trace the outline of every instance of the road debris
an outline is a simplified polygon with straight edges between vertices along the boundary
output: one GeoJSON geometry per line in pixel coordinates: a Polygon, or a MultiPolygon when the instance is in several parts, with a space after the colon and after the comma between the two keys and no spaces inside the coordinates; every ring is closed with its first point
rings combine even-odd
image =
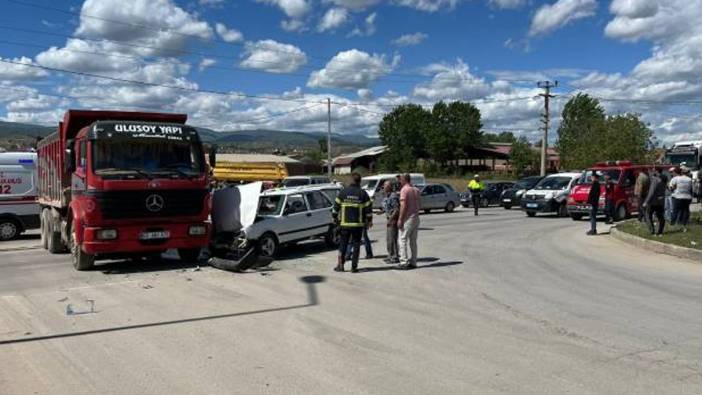
{"type": "Polygon", "coordinates": [[[96,313],[95,308],[95,304],[94,300],[86,300],[90,305],[90,306],[89,310],[74,310],[73,305],[69,303],[66,307],[66,315],[71,316],[76,315],[91,314],[96,313]]]}

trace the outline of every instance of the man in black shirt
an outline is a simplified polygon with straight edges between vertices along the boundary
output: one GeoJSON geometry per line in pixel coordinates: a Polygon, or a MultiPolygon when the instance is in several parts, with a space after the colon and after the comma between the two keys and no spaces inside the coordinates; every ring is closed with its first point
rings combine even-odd
{"type": "Polygon", "coordinates": [[[599,202],[601,191],[601,187],[599,181],[599,175],[596,173],[594,171],[591,177],[592,183],[591,188],[588,195],[588,202],[591,206],[590,215],[590,221],[591,229],[587,233],[587,235],[597,235],[597,228],[596,230],[597,223],[597,215],[599,206],[599,202]]]}

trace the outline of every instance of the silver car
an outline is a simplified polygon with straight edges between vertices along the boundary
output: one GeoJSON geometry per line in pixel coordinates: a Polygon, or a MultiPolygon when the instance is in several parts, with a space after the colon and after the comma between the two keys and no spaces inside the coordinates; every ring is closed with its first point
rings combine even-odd
{"type": "Polygon", "coordinates": [[[437,184],[431,184],[416,186],[420,189],[421,195],[421,207],[425,213],[429,213],[432,210],[443,210],[447,212],[452,212],[460,203],[460,196],[449,184],[437,184]]]}

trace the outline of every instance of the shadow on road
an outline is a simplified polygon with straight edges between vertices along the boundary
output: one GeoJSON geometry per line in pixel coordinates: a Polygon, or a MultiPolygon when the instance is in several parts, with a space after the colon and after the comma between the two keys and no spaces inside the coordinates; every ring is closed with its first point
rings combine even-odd
{"type": "Polygon", "coordinates": [[[170,271],[192,269],[198,266],[207,266],[206,262],[186,262],[176,259],[160,258],[162,259],[142,260],[128,260],[110,261],[96,266],[95,270],[107,275],[113,275],[170,271]]]}
{"type": "Polygon", "coordinates": [[[265,309],[243,312],[189,318],[177,320],[155,322],[149,323],[115,327],[91,330],[72,332],[50,335],[21,338],[20,339],[0,340],[0,346],[15,344],[58,339],[130,330],[172,325],[237,317],[299,309],[315,306],[319,304],[318,294],[314,285],[326,281],[324,276],[313,275],[299,278],[302,283],[306,284],[307,294],[307,303],[305,304],[265,309]]]}
{"type": "MultiPolygon", "coordinates": [[[[424,265],[418,265],[414,270],[426,269],[443,267],[459,265],[465,263],[462,261],[449,261],[445,262],[437,262],[424,265]]],[[[365,273],[387,271],[393,271],[398,270],[397,265],[389,265],[385,266],[379,266],[373,267],[359,268],[359,273],[365,273]]],[[[418,259],[418,263],[422,261],[418,259]]]]}

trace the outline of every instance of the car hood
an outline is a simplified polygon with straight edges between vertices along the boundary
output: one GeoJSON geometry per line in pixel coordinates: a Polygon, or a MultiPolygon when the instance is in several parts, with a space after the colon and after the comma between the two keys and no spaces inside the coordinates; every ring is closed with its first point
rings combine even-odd
{"type": "Polygon", "coordinates": [[[216,232],[238,232],[254,223],[257,215],[262,182],[251,183],[217,190],[213,193],[212,200],[212,206],[211,217],[213,226],[216,232]]]}

